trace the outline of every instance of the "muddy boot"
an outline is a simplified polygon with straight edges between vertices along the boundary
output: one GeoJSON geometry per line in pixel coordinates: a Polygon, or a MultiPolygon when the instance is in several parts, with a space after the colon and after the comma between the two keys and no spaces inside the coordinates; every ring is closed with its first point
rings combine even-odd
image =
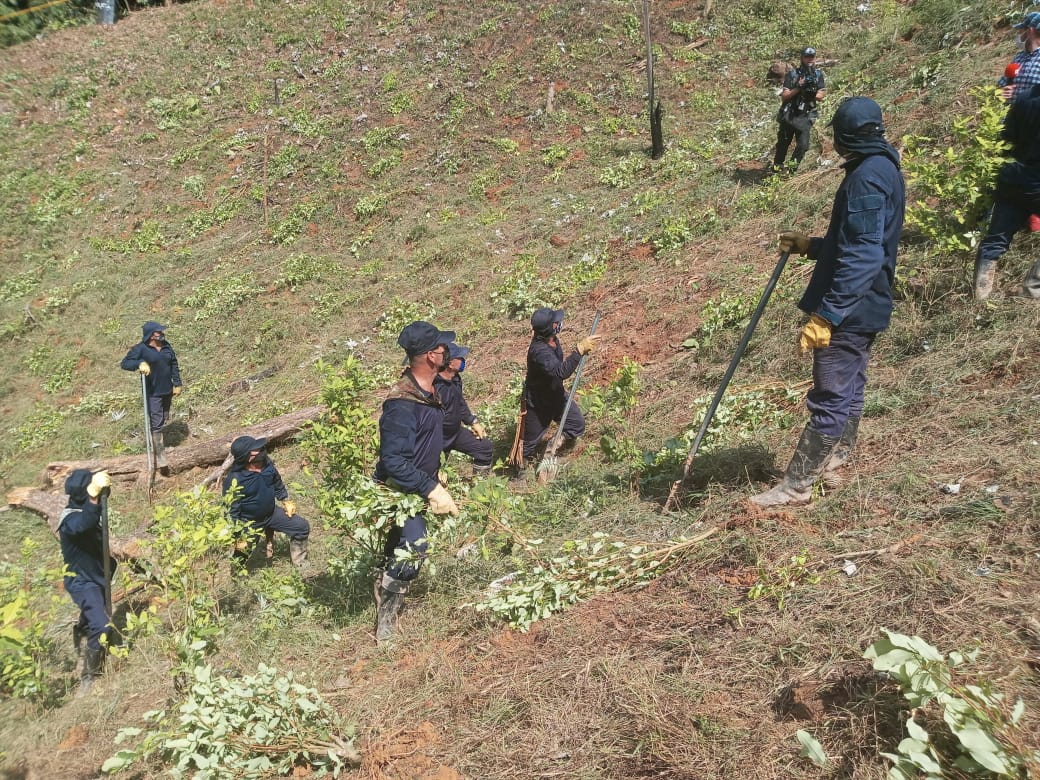
{"type": "Polygon", "coordinates": [[[272,561],[274,554],[274,530],[269,528],[264,528],[265,538],[265,557],[268,562],[272,561]]]}
{"type": "Polygon", "coordinates": [[[89,694],[94,680],[100,676],[104,659],[104,648],[92,648],[88,646],[85,651],[81,678],[77,697],[81,697],[89,694]]]}
{"type": "Polygon", "coordinates": [[[308,553],[308,539],[290,539],[290,556],[292,564],[298,568],[302,568],[307,561],[308,553]]]}
{"type": "Polygon", "coordinates": [[[988,299],[992,293],[995,282],[996,265],[994,261],[977,258],[975,266],[973,290],[975,299],[980,301],[984,301],[988,299]]]}
{"type": "Polygon", "coordinates": [[[83,644],[86,637],[85,629],[78,622],[72,626],[72,639],[75,653],[77,657],[81,657],[83,650],[83,644]]]}
{"type": "Polygon", "coordinates": [[[168,467],[162,433],[161,431],[152,431],[153,447],[156,468],[161,471],[165,472],[168,467]]]}
{"type": "Polygon", "coordinates": [[[781,482],[770,490],[750,498],[751,502],[761,507],[768,507],[791,504],[805,504],[811,501],[813,484],[822,473],[838,441],[838,437],[824,435],[807,425],[803,432],[791,461],[781,482]]]}
{"type": "Polygon", "coordinates": [[[491,475],[492,471],[492,465],[474,465],[472,469],[472,474],[474,478],[483,478],[491,475]]]}
{"type": "Polygon", "coordinates": [[[1040,300],[1040,261],[1037,261],[1030,269],[1023,281],[1020,297],[1028,298],[1036,300],[1040,300]]]}
{"type": "Polygon", "coordinates": [[[398,618],[404,603],[404,599],[408,589],[408,583],[391,577],[387,574],[383,574],[377,589],[377,618],[376,641],[380,644],[391,640],[396,632],[398,618]]]}
{"type": "Polygon", "coordinates": [[[850,457],[857,442],[860,417],[850,417],[847,422],[842,434],[834,448],[824,470],[822,477],[823,484],[829,489],[836,489],[842,485],[844,480],[838,469],[846,463],[850,457]]]}

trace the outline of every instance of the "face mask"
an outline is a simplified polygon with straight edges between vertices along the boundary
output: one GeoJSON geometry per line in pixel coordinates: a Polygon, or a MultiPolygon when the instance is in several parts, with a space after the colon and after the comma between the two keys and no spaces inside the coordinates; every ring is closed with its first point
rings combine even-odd
{"type": "Polygon", "coordinates": [[[462,373],[465,369],[466,365],[466,359],[461,357],[460,362],[458,369],[457,368],[458,373],[462,373]]]}
{"type": "Polygon", "coordinates": [[[266,451],[262,451],[258,452],[257,455],[252,458],[250,462],[256,466],[262,468],[266,466],[268,462],[266,451]]]}

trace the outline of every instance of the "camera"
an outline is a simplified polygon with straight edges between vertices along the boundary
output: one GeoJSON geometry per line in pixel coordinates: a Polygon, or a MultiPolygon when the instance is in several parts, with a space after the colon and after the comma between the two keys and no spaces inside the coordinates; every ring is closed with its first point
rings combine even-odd
{"type": "Polygon", "coordinates": [[[819,84],[818,79],[815,73],[806,76],[801,88],[801,94],[807,99],[815,99],[816,92],[819,92],[819,84]]]}

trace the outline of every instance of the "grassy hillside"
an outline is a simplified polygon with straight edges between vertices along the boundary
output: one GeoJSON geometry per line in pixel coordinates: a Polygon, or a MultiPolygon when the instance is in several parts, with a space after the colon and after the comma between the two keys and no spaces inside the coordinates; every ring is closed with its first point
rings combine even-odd
{"type": "MultiPolygon", "coordinates": [[[[779,286],[729,392],[730,403],[676,513],[659,511],[697,425],[776,259],[775,232],[790,226],[822,234],[841,173],[824,125],[842,96],[868,93],[884,106],[891,139],[920,134],[939,153],[980,104],[969,88],[992,82],[1012,55],[1020,4],[843,2],[652,3],[657,91],[665,107],[666,156],[649,160],[644,36],[633,2],[226,2],[206,0],[134,12],[112,29],[70,28],[6,50],[0,63],[1,340],[7,369],[0,374],[0,476],[5,488],[38,484],[46,462],[143,452],[137,379],[117,366],[149,318],[166,323],[188,387],[173,409],[180,429],[205,440],[320,399],[319,361],[335,369],[355,355],[366,379],[359,403],[373,416],[401,361],[395,335],[414,318],[431,319],[474,349],[465,386],[505,455],[534,307],[566,307],[568,340],[577,340],[600,309],[605,345],[587,364],[590,431],[583,445],[551,486],[508,485],[511,532],[471,512],[471,524],[446,534],[403,618],[401,643],[375,648],[371,598],[341,567],[350,539],[337,515],[319,513],[316,451],[294,444],[272,453],[315,526],[311,569],[299,579],[280,546],[274,566],[232,582],[222,564],[213,589],[224,622],[208,662],[225,674],[253,675],[260,660],[315,686],[345,722],[355,724],[362,765],[352,776],[379,778],[883,777],[905,730],[906,699],[861,656],[887,629],[924,638],[944,652],[980,650],[958,682],[983,682],[1026,708],[1019,726],[1000,733],[1022,752],[1040,744],[1037,574],[1040,306],[1006,295],[982,307],[969,298],[970,253],[943,252],[922,233],[906,231],[894,325],[875,345],[861,446],[846,484],[802,510],[757,513],[745,501],[785,465],[803,421],[809,362],[793,353],[800,316],[794,306],[811,266],[794,261],[779,286]],[[662,544],[711,531],[677,568],[634,587],[600,594],[519,633],[473,607],[491,580],[557,556],[564,542],[603,532],[624,541],[662,544]],[[778,99],[766,71],[808,43],[818,48],[829,86],[813,147],[796,177],[768,179],[778,99]],[[831,757],[823,769],[799,756],[798,729],[811,732],[831,757]],[[475,540],[482,555],[458,559],[456,549],[475,540]],[[617,378],[635,364],[639,390],[617,378]],[[245,391],[241,379],[272,371],[245,391]]],[[[154,605],[163,625],[113,662],[91,701],[75,700],[67,598],[44,634],[41,694],[1,702],[0,748],[6,777],[96,777],[121,726],[143,727],[145,711],[176,708],[184,693],[173,648],[183,610],[151,588],[126,605],[134,614],[154,605]]],[[[41,520],[13,509],[0,532],[9,565],[25,537],[37,541],[30,569],[57,565],[58,549],[41,520]]],[[[143,489],[118,485],[112,500],[114,532],[128,534],[154,519],[143,489]]],[[[1036,238],[1022,235],[1002,263],[1001,288],[1010,293],[1039,249],[1036,238]]],[[[205,474],[160,480],[157,504],[171,504],[205,474]]],[[[466,467],[455,461],[454,490],[466,490],[466,467]]],[[[920,717],[939,734],[935,708],[920,717]]],[[[160,776],[155,759],[136,776],[160,776]]]]}

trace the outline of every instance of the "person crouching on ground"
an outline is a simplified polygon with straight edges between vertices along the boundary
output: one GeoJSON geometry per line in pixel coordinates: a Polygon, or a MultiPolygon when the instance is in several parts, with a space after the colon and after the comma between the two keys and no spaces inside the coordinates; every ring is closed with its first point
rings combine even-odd
{"type": "Polygon", "coordinates": [[[474,415],[464,397],[461,373],[465,370],[467,356],[470,352],[470,348],[451,343],[449,347],[449,361],[447,367],[438,373],[434,383],[444,411],[444,452],[458,451],[473,459],[473,476],[486,476],[491,472],[494,444],[487,436],[485,428],[474,415]]]}

